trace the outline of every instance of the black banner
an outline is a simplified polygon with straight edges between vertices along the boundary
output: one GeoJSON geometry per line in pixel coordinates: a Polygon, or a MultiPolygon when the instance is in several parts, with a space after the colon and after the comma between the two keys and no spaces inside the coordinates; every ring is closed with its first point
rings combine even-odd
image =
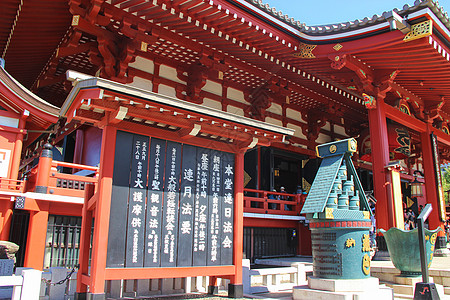
{"type": "Polygon", "coordinates": [[[206,256],[207,246],[208,224],[208,198],[210,186],[209,174],[210,164],[210,149],[197,148],[197,155],[196,160],[197,164],[196,185],[195,211],[194,220],[194,229],[193,252],[193,266],[206,266],[207,254],[206,256]]]}
{"type": "Polygon", "coordinates": [[[116,139],[114,165],[112,185],[110,215],[107,251],[107,256],[106,267],[113,268],[124,267],[124,263],[126,242],[127,207],[128,203],[129,187],[131,160],[133,140],[133,134],[117,130],[116,139]]]}
{"type": "Polygon", "coordinates": [[[165,172],[164,196],[163,213],[163,221],[161,247],[162,245],[161,256],[161,267],[171,267],[176,266],[177,245],[178,221],[180,176],[181,162],[181,145],[182,144],[168,141],[167,146],[165,172]]]}
{"type": "Polygon", "coordinates": [[[144,267],[159,267],[161,262],[160,254],[162,219],[163,190],[166,150],[166,141],[154,138],[151,139],[149,166],[148,193],[147,202],[146,225],[146,232],[145,236],[146,240],[145,246],[144,267]]]}
{"type": "Polygon", "coordinates": [[[159,267],[232,265],[233,252],[234,200],[234,154],[189,145],[118,131],[116,138],[107,257],[107,268],[128,267],[159,267]]]}
{"type": "Polygon", "coordinates": [[[222,175],[223,191],[223,199],[221,211],[222,224],[221,229],[221,265],[232,265],[233,251],[233,238],[234,230],[233,232],[234,222],[234,155],[230,153],[223,152],[223,171],[222,175]]]}
{"type": "Polygon", "coordinates": [[[209,206],[209,211],[208,244],[208,250],[207,265],[220,265],[220,247],[222,218],[221,209],[221,205],[223,198],[222,167],[222,156],[220,151],[211,150],[210,173],[210,179],[211,183],[210,187],[209,206]]]}
{"type": "Polygon", "coordinates": [[[180,196],[180,206],[179,221],[177,266],[192,266],[192,261],[193,234],[194,206],[195,190],[196,168],[196,160],[195,160],[197,149],[196,147],[189,145],[183,145],[182,164],[182,170],[180,196]]]}
{"type": "Polygon", "coordinates": [[[147,180],[148,151],[149,143],[149,136],[134,135],[133,142],[133,150],[131,160],[131,175],[129,195],[127,233],[126,260],[125,267],[144,267],[144,244],[145,222],[145,211],[147,180]]]}

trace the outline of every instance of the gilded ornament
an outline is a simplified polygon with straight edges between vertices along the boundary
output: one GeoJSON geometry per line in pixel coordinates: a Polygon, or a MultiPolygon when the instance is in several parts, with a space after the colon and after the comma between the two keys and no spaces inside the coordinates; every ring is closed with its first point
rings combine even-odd
{"type": "Polygon", "coordinates": [[[337,44],[333,46],[333,49],[336,51],[338,51],[343,48],[343,45],[342,45],[338,43],[337,44]]]}
{"type": "Polygon", "coordinates": [[[370,219],[370,213],[367,211],[363,211],[364,219],[370,219]]]}
{"type": "Polygon", "coordinates": [[[296,53],[293,54],[293,56],[301,58],[312,59],[312,58],[316,58],[314,54],[311,52],[318,46],[316,45],[312,45],[308,44],[300,43],[298,48],[300,52],[296,53]]]}
{"type": "Polygon", "coordinates": [[[79,24],[80,15],[74,15],[72,19],[72,21],[71,25],[74,26],[78,26],[79,24]]]}
{"type": "Polygon", "coordinates": [[[148,43],[145,42],[141,42],[141,51],[146,52],[147,52],[148,47],[148,43]]]}
{"type": "Polygon", "coordinates": [[[352,151],[356,151],[357,147],[357,143],[353,138],[350,142],[350,145],[349,150],[352,151]]]}
{"type": "Polygon", "coordinates": [[[369,252],[371,249],[370,245],[370,241],[369,234],[363,234],[362,241],[362,252],[369,252]]]}
{"type": "Polygon", "coordinates": [[[325,218],[328,219],[334,219],[334,217],[333,213],[334,209],[332,208],[326,207],[325,210],[325,218]]]}
{"type": "Polygon", "coordinates": [[[336,145],[331,145],[329,149],[330,153],[334,153],[338,150],[337,149],[336,145]]]}
{"type": "Polygon", "coordinates": [[[432,34],[432,23],[431,19],[426,21],[422,22],[411,26],[411,31],[407,34],[405,36],[403,40],[404,42],[408,42],[414,40],[424,37],[429,36],[432,34]]]}
{"type": "Polygon", "coordinates": [[[435,244],[437,236],[437,233],[435,233],[431,236],[430,241],[430,242],[433,246],[435,244]]]}
{"type": "Polygon", "coordinates": [[[352,238],[348,238],[345,243],[345,247],[347,248],[354,247],[355,245],[355,240],[352,238]]]}
{"type": "Polygon", "coordinates": [[[370,258],[368,254],[365,254],[363,257],[362,267],[363,271],[363,272],[365,275],[369,275],[370,273],[370,258]]]}

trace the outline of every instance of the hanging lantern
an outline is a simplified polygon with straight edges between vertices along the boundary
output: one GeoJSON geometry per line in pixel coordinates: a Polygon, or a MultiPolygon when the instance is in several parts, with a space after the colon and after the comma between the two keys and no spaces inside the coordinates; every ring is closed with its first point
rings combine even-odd
{"type": "MultiPolygon", "coordinates": [[[[409,133],[407,129],[403,126],[396,124],[389,123],[387,126],[388,139],[389,149],[389,156],[390,160],[399,160],[407,158],[411,155],[411,142],[409,133]]],[[[361,145],[359,152],[360,159],[366,161],[371,161],[371,141],[370,137],[369,130],[362,133],[360,138],[358,144],[361,145]]]]}
{"type": "Polygon", "coordinates": [[[411,188],[411,197],[422,197],[423,195],[423,191],[422,189],[423,183],[418,181],[416,175],[416,173],[419,173],[423,175],[421,172],[416,170],[414,173],[414,182],[413,180],[410,184],[411,188]]]}

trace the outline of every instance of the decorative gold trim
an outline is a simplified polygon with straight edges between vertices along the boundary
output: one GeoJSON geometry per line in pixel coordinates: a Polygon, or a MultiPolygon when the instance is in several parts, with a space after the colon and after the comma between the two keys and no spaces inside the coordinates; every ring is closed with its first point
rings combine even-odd
{"type": "Polygon", "coordinates": [[[345,243],[345,247],[347,248],[354,247],[356,244],[354,239],[352,238],[348,238],[345,243]]]}
{"type": "Polygon", "coordinates": [[[146,52],[147,52],[148,47],[148,43],[145,42],[141,42],[141,51],[146,52]]]}
{"type": "Polygon", "coordinates": [[[365,275],[369,275],[370,273],[370,256],[367,254],[366,253],[363,257],[363,258],[362,266],[363,272],[365,275]]]}
{"type": "Polygon", "coordinates": [[[363,234],[362,239],[362,252],[369,252],[371,249],[370,245],[370,241],[369,234],[363,234]]]}
{"type": "Polygon", "coordinates": [[[325,218],[328,219],[334,219],[334,217],[333,213],[334,209],[332,208],[326,207],[325,210],[325,218]]]}
{"type": "Polygon", "coordinates": [[[408,42],[414,40],[424,37],[429,36],[432,34],[432,23],[431,19],[426,21],[422,22],[411,26],[411,31],[407,34],[405,36],[403,40],[404,42],[408,42]]]}
{"type": "Polygon", "coordinates": [[[337,44],[333,46],[333,49],[336,51],[338,51],[343,48],[343,45],[342,45],[338,43],[337,44]]]}
{"type": "Polygon", "coordinates": [[[356,152],[357,148],[357,141],[353,138],[349,140],[348,145],[348,151],[351,152],[356,152]]]}
{"type": "Polygon", "coordinates": [[[365,219],[370,219],[370,215],[369,211],[363,211],[364,220],[365,219]]]}
{"type": "Polygon", "coordinates": [[[71,25],[74,26],[78,26],[79,24],[80,15],[74,15],[72,19],[72,21],[71,25]]]}
{"type": "Polygon", "coordinates": [[[301,52],[295,53],[294,52],[293,56],[301,58],[311,59],[316,58],[314,54],[311,52],[318,46],[316,45],[312,45],[301,43],[300,43],[298,47],[298,50],[301,52]]]}
{"type": "Polygon", "coordinates": [[[335,153],[337,150],[337,149],[336,145],[331,145],[329,148],[329,152],[331,153],[335,153]]]}

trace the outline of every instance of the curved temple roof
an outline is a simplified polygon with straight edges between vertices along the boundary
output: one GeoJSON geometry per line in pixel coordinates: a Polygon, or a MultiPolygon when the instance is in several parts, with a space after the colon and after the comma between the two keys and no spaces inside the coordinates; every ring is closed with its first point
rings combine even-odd
{"type": "MultiPolygon", "coordinates": [[[[350,33],[353,31],[386,22],[391,15],[391,11],[385,11],[380,15],[376,14],[371,17],[365,17],[362,19],[332,24],[326,24],[315,26],[309,26],[306,24],[292,18],[280,11],[261,0],[239,0],[236,2],[246,2],[250,4],[280,21],[296,29],[300,32],[310,36],[325,35],[333,35],[339,33],[350,33]]],[[[440,6],[438,1],[434,0],[415,0],[413,7],[406,4],[401,9],[393,8],[393,11],[401,16],[405,16],[416,12],[425,8],[429,8],[445,26],[446,28],[450,30],[450,20],[447,13],[442,6],[440,6]]],[[[305,35],[300,36],[305,37],[305,35]]]]}

